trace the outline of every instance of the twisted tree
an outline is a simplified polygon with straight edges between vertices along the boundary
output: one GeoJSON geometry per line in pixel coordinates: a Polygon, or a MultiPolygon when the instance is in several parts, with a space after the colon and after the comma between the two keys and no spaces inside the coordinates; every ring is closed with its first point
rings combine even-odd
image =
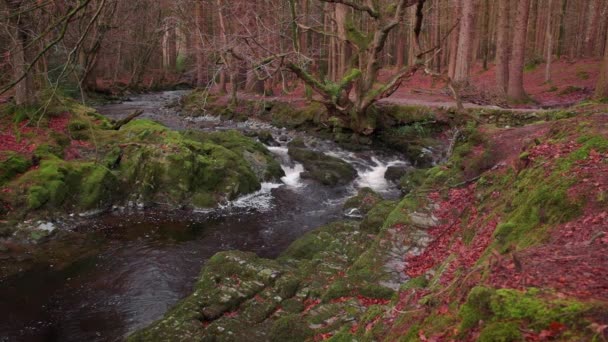
{"type": "MultiPolygon", "coordinates": [[[[331,115],[338,115],[350,119],[352,129],[363,134],[369,134],[374,130],[369,121],[369,109],[376,102],[393,94],[405,79],[411,76],[424,65],[420,61],[397,71],[384,83],[378,83],[378,73],[381,67],[381,60],[387,41],[390,32],[396,28],[402,20],[408,7],[417,6],[417,21],[414,28],[417,37],[421,30],[424,4],[426,0],[403,0],[393,1],[388,5],[375,1],[354,2],[347,0],[320,0],[324,2],[338,4],[349,7],[356,15],[366,15],[369,19],[371,30],[366,32],[358,28],[354,23],[353,14],[346,14],[346,18],[336,23],[341,26],[338,33],[325,33],[342,39],[350,48],[353,53],[349,66],[344,71],[340,80],[332,81],[320,75],[316,75],[308,71],[307,65],[312,59],[302,56],[287,62],[286,67],[290,70],[318,94],[331,115]]],[[[419,42],[417,38],[415,44],[419,48],[419,42]]],[[[300,25],[304,30],[310,28],[300,25]]]]}

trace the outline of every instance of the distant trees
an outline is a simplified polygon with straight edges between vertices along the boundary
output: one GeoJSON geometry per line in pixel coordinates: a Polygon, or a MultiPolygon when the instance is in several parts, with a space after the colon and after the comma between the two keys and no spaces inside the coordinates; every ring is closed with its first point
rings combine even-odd
{"type": "Polygon", "coordinates": [[[126,87],[149,88],[178,81],[231,93],[235,99],[237,90],[267,95],[278,92],[290,93],[301,82],[333,111],[352,118],[362,130],[365,124],[364,112],[377,101],[393,93],[410,72],[418,67],[442,79],[466,84],[477,65],[495,66],[496,89],[481,89],[515,101],[527,100],[523,83],[524,67],[546,62],[545,81],[550,82],[552,61],[556,58],[600,58],[605,54],[608,31],[608,1],[598,0],[268,0],[255,1],[234,0],[79,0],[0,0],[0,93],[10,88],[17,104],[31,104],[41,88],[60,86],[77,93],[96,90],[113,91],[126,87]],[[421,52],[428,52],[422,60],[418,57],[421,52]]]}

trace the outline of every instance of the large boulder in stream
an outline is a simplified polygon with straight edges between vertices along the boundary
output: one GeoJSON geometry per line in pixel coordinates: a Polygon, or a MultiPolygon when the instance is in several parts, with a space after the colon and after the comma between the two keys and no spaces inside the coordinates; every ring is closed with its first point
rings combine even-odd
{"type": "Polygon", "coordinates": [[[288,153],[291,158],[304,166],[305,172],[302,173],[301,177],[317,180],[323,184],[330,186],[345,185],[353,181],[357,175],[357,171],[349,164],[343,160],[323,153],[307,149],[303,144],[296,142],[289,145],[288,153]]]}
{"type": "Polygon", "coordinates": [[[280,165],[264,145],[235,131],[209,132],[192,131],[178,132],[150,120],[133,120],[117,130],[111,128],[106,119],[86,108],[77,112],[78,107],[70,107],[71,114],[64,115],[69,127],[85,127],[78,141],[70,140],[66,132],[49,130],[44,140],[32,154],[11,154],[0,165],[0,185],[5,190],[0,193],[0,208],[16,208],[12,211],[0,210],[0,220],[12,219],[56,217],[61,214],[101,212],[115,205],[144,207],[148,205],[161,204],[170,208],[183,207],[215,207],[218,203],[260,190],[262,182],[277,181],[285,174],[280,165]]]}
{"type": "Polygon", "coordinates": [[[384,178],[388,181],[396,183],[398,183],[401,179],[403,177],[409,172],[411,168],[407,166],[401,165],[397,165],[399,166],[389,166],[386,171],[384,175],[384,178]]]}

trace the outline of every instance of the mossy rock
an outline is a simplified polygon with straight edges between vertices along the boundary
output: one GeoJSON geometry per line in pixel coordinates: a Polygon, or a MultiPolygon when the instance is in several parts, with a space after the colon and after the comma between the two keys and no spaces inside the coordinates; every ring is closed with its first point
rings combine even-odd
{"type": "Polygon", "coordinates": [[[478,341],[483,342],[511,342],[522,341],[524,340],[519,328],[518,324],[511,322],[495,322],[485,327],[480,333],[478,341]]]}
{"type": "Polygon", "coordinates": [[[0,162],[0,186],[11,180],[19,174],[26,172],[32,165],[31,161],[25,157],[14,153],[10,153],[4,160],[0,162]]]}
{"type": "Polygon", "coordinates": [[[290,147],[288,152],[291,158],[303,164],[306,171],[302,173],[302,177],[316,180],[325,185],[332,186],[345,185],[351,182],[356,178],[357,174],[356,170],[349,164],[341,159],[318,152],[302,148],[290,147]]]}
{"type": "Polygon", "coordinates": [[[365,232],[376,233],[380,232],[381,228],[383,227],[384,223],[388,217],[398,204],[396,201],[380,201],[370,210],[364,218],[360,225],[360,229],[365,232]]]}
{"type": "Polygon", "coordinates": [[[300,342],[312,337],[314,334],[313,330],[309,328],[306,322],[298,315],[290,314],[277,320],[272,327],[269,340],[275,342],[300,342]]]}
{"type": "Polygon", "coordinates": [[[365,187],[359,190],[356,196],[352,197],[347,200],[343,206],[344,211],[348,211],[354,209],[358,210],[361,215],[366,215],[376,204],[382,200],[382,197],[375,192],[370,188],[365,187]]]}

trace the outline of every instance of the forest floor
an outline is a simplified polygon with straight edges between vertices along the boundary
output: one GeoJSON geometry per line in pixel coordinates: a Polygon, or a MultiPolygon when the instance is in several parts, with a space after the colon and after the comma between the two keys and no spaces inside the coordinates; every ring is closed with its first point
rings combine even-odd
{"type": "MultiPolygon", "coordinates": [[[[491,64],[488,70],[483,70],[482,66],[478,65],[473,69],[471,79],[471,86],[463,92],[463,105],[467,108],[485,108],[496,109],[500,107],[505,107],[518,111],[526,111],[547,108],[561,108],[570,106],[588,99],[592,96],[599,73],[601,65],[600,61],[596,59],[585,59],[576,61],[562,60],[554,62],[552,69],[552,79],[549,83],[544,81],[546,64],[529,65],[524,74],[524,87],[531,100],[521,104],[513,105],[507,104],[498,98],[495,82],[495,67],[491,64]]],[[[436,82],[430,76],[418,73],[403,84],[393,95],[380,102],[405,106],[447,107],[455,107],[454,99],[443,82],[436,82]]],[[[280,87],[273,90],[278,96],[264,97],[269,100],[278,100],[296,105],[300,102],[304,103],[304,86],[298,86],[286,95],[280,87]]],[[[381,81],[388,79],[394,70],[386,69],[381,71],[379,77],[381,81]]],[[[239,93],[240,98],[251,100],[263,96],[243,93],[239,93]]]]}

